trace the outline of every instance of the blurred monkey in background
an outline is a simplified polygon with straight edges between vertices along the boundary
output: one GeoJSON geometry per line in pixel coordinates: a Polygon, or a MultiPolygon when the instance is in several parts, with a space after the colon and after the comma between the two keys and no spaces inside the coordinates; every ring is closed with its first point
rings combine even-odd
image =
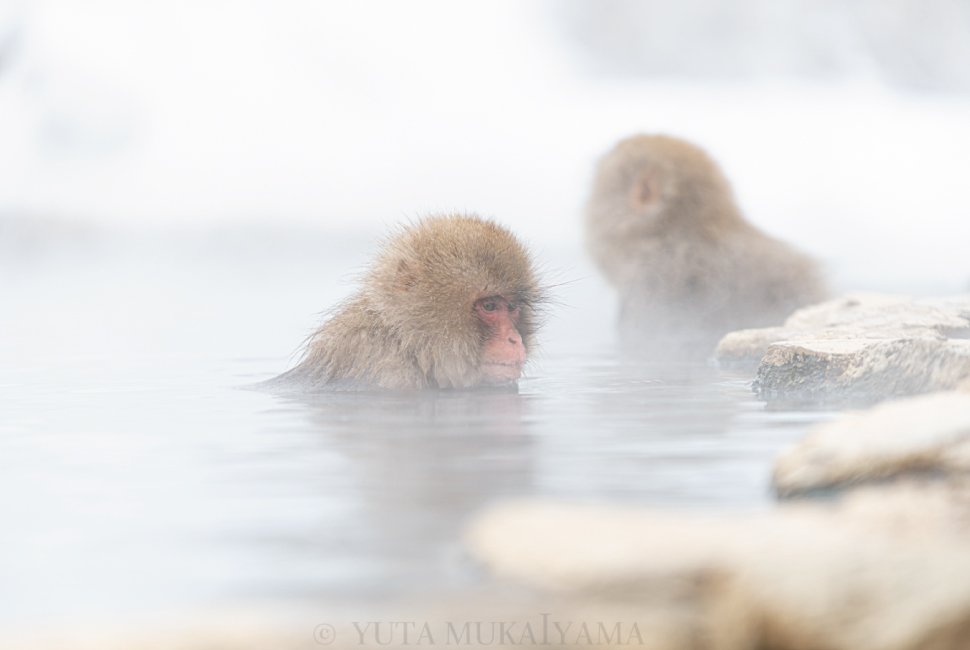
{"type": "Polygon", "coordinates": [[[621,295],[620,331],[624,343],[653,357],[707,357],[723,334],[740,329],[778,325],[796,308],[825,299],[826,291],[818,268],[811,259],[754,227],[739,212],[730,185],[717,165],[703,150],[683,140],[661,135],[637,135],[621,141],[599,161],[586,209],[586,235],[589,253],[621,295]]]}

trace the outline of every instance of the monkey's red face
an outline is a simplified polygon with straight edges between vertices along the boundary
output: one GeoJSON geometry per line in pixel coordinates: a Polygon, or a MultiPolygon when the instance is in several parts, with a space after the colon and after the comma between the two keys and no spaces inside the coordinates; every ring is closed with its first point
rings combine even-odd
{"type": "Polygon", "coordinates": [[[513,381],[519,379],[522,365],[526,362],[526,353],[518,327],[521,311],[520,304],[499,295],[479,298],[474,305],[474,314],[485,325],[487,336],[481,358],[480,372],[485,378],[500,381],[513,381]]]}

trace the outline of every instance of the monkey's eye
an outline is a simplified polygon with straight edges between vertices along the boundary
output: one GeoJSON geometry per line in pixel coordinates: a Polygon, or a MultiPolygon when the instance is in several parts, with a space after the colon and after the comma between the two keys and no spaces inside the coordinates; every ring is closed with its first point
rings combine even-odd
{"type": "Polygon", "coordinates": [[[490,312],[495,310],[497,306],[495,302],[487,302],[482,305],[482,309],[487,312],[490,312]]]}
{"type": "Polygon", "coordinates": [[[513,302],[509,302],[508,305],[508,310],[509,312],[513,312],[518,309],[519,306],[518,303],[513,302]]]}

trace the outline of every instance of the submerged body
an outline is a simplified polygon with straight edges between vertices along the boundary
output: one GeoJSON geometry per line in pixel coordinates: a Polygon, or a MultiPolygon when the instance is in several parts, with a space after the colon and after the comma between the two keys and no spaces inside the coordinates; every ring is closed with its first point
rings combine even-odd
{"type": "Polygon", "coordinates": [[[730,185],[715,162],[702,150],[685,141],[670,137],[641,135],[623,140],[599,162],[586,212],[587,245],[591,255],[620,294],[621,307],[620,322],[621,336],[626,344],[655,356],[707,356],[725,333],[739,329],[778,325],[796,308],[825,299],[826,293],[818,268],[811,259],[757,229],[743,218],[735,203],[730,185]]]}
{"type": "Polygon", "coordinates": [[[326,322],[311,336],[300,364],[272,382],[296,383],[305,388],[378,389],[472,388],[477,386],[511,384],[518,380],[534,342],[536,306],[543,301],[543,293],[528,252],[509,231],[493,222],[473,215],[429,216],[405,227],[388,240],[364,277],[360,290],[335,308],[326,322]]]}

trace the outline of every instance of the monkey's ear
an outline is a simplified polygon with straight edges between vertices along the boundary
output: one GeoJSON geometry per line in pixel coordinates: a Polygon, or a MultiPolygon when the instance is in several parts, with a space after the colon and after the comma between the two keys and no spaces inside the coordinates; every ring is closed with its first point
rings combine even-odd
{"type": "Polygon", "coordinates": [[[409,291],[416,283],[416,278],[408,261],[402,259],[399,263],[393,284],[394,289],[400,291],[409,291]]]}
{"type": "Polygon", "coordinates": [[[651,169],[642,169],[634,177],[633,182],[629,191],[628,198],[631,207],[635,210],[641,210],[655,203],[659,198],[659,184],[655,175],[651,169]]]}

